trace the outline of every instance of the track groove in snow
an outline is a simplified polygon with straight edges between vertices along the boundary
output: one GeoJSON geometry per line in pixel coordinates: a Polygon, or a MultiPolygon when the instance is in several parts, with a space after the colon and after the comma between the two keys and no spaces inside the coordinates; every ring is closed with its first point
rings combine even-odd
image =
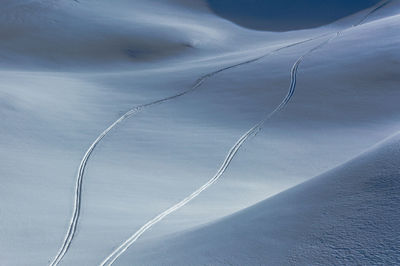
{"type": "Polygon", "coordinates": [[[360,22],[352,26],[358,26],[364,23],[370,16],[371,15],[391,2],[393,0],[382,0],[382,1],[378,3],[378,4],[371,8],[371,10],[365,15],[363,19],[360,20],[360,22]]]}
{"type": "MultiPolygon", "coordinates": [[[[338,31],[331,37],[325,41],[307,51],[306,53],[299,57],[293,65],[290,72],[291,76],[291,83],[287,94],[278,106],[263,119],[250,129],[243,135],[238,140],[229,151],[222,164],[215,175],[206,183],[187,197],[149,221],[118,247],[107,257],[101,262],[100,266],[110,266],[135,242],[140,238],[140,236],[157,223],[170,214],[184,206],[199,195],[218,180],[222,176],[241,147],[251,136],[255,136],[262,128],[263,125],[275,114],[285,108],[294,94],[297,82],[297,78],[298,68],[304,58],[316,50],[324,46],[340,35],[343,31],[338,31]]],[[[301,42],[289,45],[275,50],[268,54],[255,59],[251,60],[235,65],[236,66],[256,61],[273,53],[292,46],[312,40],[320,38],[327,35],[322,35],[322,36],[314,38],[301,42]]],[[[359,22],[352,27],[361,25],[372,14],[387,4],[390,0],[388,1],[382,1],[375,7],[359,22]]],[[[213,72],[211,76],[224,70],[234,67],[232,66],[219,71],[213,72]]]]}
{"type": "Polygon", "coordinates": [[[247,64],[255,62],[275,52],[298,45],[318,39],[326,35],[311,38],[284,46],[261,56],[219,69],[210,73],[206,74],[199,78],[191,88],[174,95],[148,103],[137,106],[127,112],[114,122],[98,136],[88,149],[81,160],[78,170],[75,187],[74,206],[73,212],[69,226],[62,245],[54,259],[50,264],[50,266],[58,265],[68,250],[71,244],[75,234],[80,215],[81,202],[82,198],[82,183],[86,167],[90,157],[96,147],[105,136],[115,127],[123,121],[145,108],[172,100],[189,93],[200,87],[206,80],[217,74],[227,70],[247,64]]]}
{"type": "MultiPolygon", "coordinates": [[[[270,119],[274,114],[285,108],[294,94],[297,80],[297,75],[298,67],[304,58],[306,56],[324,45],[332,39],[331,38],[315,47],[310,50],[299,58],[292,67],[291,72],[291,81],[288,93],[278,106],[263,119],[255,125],[239,138],[239,139],[230,150],[216,174],[206,183],[183,200],[171,207],[148,222],[144,225],[122,244],[116,249],[100,264],[101,266],[108,265],[112,265],[118,258],[121,255],[146,231],[154,225],[170,214],[176,211],[195,198],[214,183],[222,176],[237,153],[243,144],[252,136],[256,135],[266,121],[270,119]]],[[[280,49],[274,51],[282,50],[280,49]]]]}
{"type": "MultiPolygon", "coordinates": [[[[330,34],[326,34],[284,46],[259,57],[222,68],[207,74],[198,79],[194,85],[190,88],[177,94],[145,104],[134,107],[114,122],[98,136],[85,153],[80,163],[76,180],[74,199],[74,207],[70,223],[62,245],[57,254],[50,265],[55,266],[60,262],[68,250],[75,235],[80,215],[82,195],[82,184],[85,170],[89,159],[95,148],[106,135],[116,126],[126,119],[147,107],[169,101],[184,95],[198,88],[209,78],[221,72],[243,65],[255,62],[278,51],[298,45],[324,37],[330,34]]],[[[288,103],[293,95],[296,87],[298,66],[306,56],[321,47],[334,38],[338,36],[342,32],[337,32],[335,36],[315,47],[310,50],[296,61],[291,70],[291,84],[287,95],[277,108],[242,136],[231,149],[222,165],[215,176],[199,189],[194,192],[188,197],[153,219],[146,224],[138,231],[111,254],[107,259],[103,261],[102,265],[104,265],[115,255],[109,264],[110,265],[142,234],[149,228],[169,214],[177,209],[167,212],[178,205],[178,209],[195,197],[212,184],[222,175],[241,146],[249,137],[256,134],[261,128],[264,123],[277,112],[284,108],[288,103]],[[156,221],[149,225],[151,221],[156,221]],[[127,241],[134,239],[133,242],[127,241]]],[[[390,2],[392,0],[386,0],[381,2],[374,8],[358,23],[352,26],[358,26],[365,22],[371,14],[375,12],[390,2]]]]}

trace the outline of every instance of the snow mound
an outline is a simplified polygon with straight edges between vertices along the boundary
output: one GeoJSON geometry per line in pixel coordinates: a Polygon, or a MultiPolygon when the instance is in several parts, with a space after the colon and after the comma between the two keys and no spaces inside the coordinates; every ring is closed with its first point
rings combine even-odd
{"type": "Polygon", "coordinates": [[[195,44],[219,38],[217,31],[208,27],[195,24],[190,16],[186,15],[189,11],[170,5],[151,5],[138,1],[131,3],[120,1],[111,3],[107,1],[54,1],[46,0],[40,1],[4,0],[2,4],[3,11],[0,15],[0,57],[4,58],[0,64],[0,68],[17,67],[33,68],[40,66],[49,69],[78,68],[109,67],[124,63],[129,64],[141,62],[150,62],[175,56],[192,49],[195,44]],[[171,13],[181,18],[181,23],[176,22],[171,13]]]}
{"type": "Polygon", "coordinates": [[[284,265],[291,262],[300,265],[329,264],[353,265],[380,264],[392,265],[400,263],[400,233],[399,220],[400,196],[398,192],[400,188],[400,134],[388,140],[360,156],[326,173],[235,214],[201,228],[165,238],[146,242],[132,249],[120,262],[129,262],[138,265],[194,265],[209,265],[217,263],[227,265],[284,265]]]}

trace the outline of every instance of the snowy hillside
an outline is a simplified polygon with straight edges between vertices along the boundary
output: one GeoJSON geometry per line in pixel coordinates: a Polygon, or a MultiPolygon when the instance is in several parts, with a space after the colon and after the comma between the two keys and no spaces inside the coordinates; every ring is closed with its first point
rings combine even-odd
{"type": "Polygon", "coordinates": [[[378,1],[327,1],[326,6],[315,0],[296,1],[297,13],[290,18],[282,9],[289,1],[251,1],[244,8],[237,8],[244,1],[168,0],[2,0],[0,12],[0,179],[0,265],[209,265],[344,264],[395,264],[399,262],[399,219],[396,209],[398,205],[398,136],[360,157],[358,156],[384,139],[400,131],[400,0],[378,1]],[[238,21],[242,16],[263,27],[262,31],[238,21]],[[271,10],[287,24],[283,25],[268,14],[271,10]],[[260,15],[273,21],[259,21],[260,15]],[[264,12],[267,3],[274,4],[264,12]]]}
{"type": "Polygon", "coordinates": [[[400,201],[399,191],[400,187],[400,135],[396,135],[356,158],[322,175],[230,216],[208,225],[169,237],[146,242],[131,251],[121,260],[121,264],[126,263],[149,265],[211,265],[215,264],[238,265],[258,265],[262,264],[281,265],[288,264],[317,265],[396,265],[400,263],[400,253],[398,249],[400,230],[398,226],[400,201]]]}

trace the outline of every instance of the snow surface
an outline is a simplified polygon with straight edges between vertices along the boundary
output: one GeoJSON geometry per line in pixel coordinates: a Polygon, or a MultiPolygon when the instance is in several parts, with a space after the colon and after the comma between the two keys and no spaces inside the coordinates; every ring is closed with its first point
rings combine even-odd
{"type": "Polygon", "coordinates": [[[310,265],[398,265],[400,261],[400,229],[398,225],[400,217],[398,210],[400,206],[400,136],[399,134],[359,156],[330,171],[246,209],[205,226],[167,237],[143,243],[120,260],[121,264],[146,265],[270,265],[283,265],[287,264],[310,265]]]}
{"type": "MultiPolygon", "coordinates": [[[[59,265],[98,265],[120,245],[150,220],[191,194],[213,177],[238,139],[278,106],[289,92],[292,65],[302,56],[306,55],[298,66],[295,91],[286,107],[266,122],[260,132],[245,141],[219,180],[193,200],[146,231],[114,264],[121,265],[164,263],[164,258],[177,263],[187,257],[167,245],[176,256],[168,258],[159,254],[153,257],[147,247],[157,252],[160,241],[172,239],[170,235],[185,233],[173,243],[187,245],[187,254],[194,254],[191,264],[222,263],[235,257],[212,256],[220,261],[207,261],[196,245],[191,246],[184,240],[195,234],[193,230],[208,224],[233,214],[310,179],[349,160],[400,129],[399,85],[400,81],[400,0],[393,0],[364,19],[371,9],[363,10],[332,24],[313,29],[276,33],[244,29],[214,14],[203,0],[134,0],[78,0],[3,0],[0,12],[0,122],[0,265],[49,265],[63,244],[73,212],[78,169],[85,152],[103,131],[132,108],[162,99],[166,101],[143,108],[114,127],[98,144],[88,160],[82,177],[81,206],[75,234],[59,265]]],[[[307,264],[332,259],[323,245],[325,238],[290,244],[300,248],[292,253],[276,253],[276,260],[307,264]],[[301,247],[299,243],[316,245],[316,249],[301,247]],[[307,249],[310,256],[300,255],[307,249]]],[[[263,257],[276,252],[255,244],[254,249],[263,250],[263,255],[244,254],[249,263],[269,263],[263,257]]],[[[399,254],[385,253],[387,263],[398,260],[399,254]]],[[[397,245],[396,234],[387,237],[383,231],[382,246],[392,237],[397,245]]],[[[204,238],[218,246],[218,238],[204,238]]],[[[360,233],[360,238],[374,239],[360,233]]],[[[369,251],[377,251],[371,243],[369,251]]],[[[383,210],[379,218],[386,219],[383,210]]],[[[287,242],[282,234],[282,246],[287,242]]],[[[336,218],[346,220],[345,215],[336,218]]],[[[362,178],[355,172],[352,176],[362,178]]],[[[298,212],[296,205],[290,207],[298,212]]]]}
{"type": "Polygon", "coordinates": [[[355,13],[363,9],[370,7],[379,2],[379,0],[354,0],[350,1],[344,0],[304,0],[300,1],[286,0],[207,0],[210,7],[215,13],[242,26],[258,30],[281,31],[295,30],[307,28],[311,28],[331,23],[341,18],[355,13]]]}

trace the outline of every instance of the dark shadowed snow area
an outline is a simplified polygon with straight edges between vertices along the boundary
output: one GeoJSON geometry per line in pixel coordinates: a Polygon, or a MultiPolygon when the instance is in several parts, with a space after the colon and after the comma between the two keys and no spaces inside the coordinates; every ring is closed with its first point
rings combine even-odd
{"type": "Polygon", "coordinates": [[[366,8],[376,4],[379,0],[309,0],[207,0],[211,9],[218,15],[235,23],[241,26],[246,27],[251,29],[273,31],[285,31],[303,29],[316,27],[327,24],[366,8]]]}

